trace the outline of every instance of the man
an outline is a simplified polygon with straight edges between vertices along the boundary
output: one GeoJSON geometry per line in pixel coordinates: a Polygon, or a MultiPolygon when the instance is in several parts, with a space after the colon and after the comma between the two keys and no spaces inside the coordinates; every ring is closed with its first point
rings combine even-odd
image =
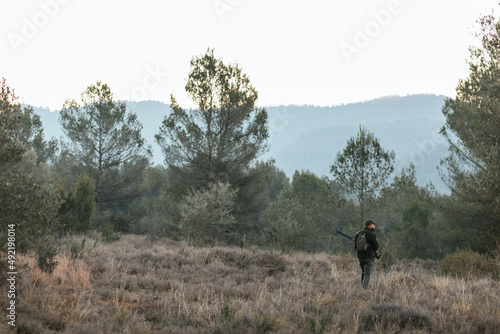
{"type": "Polygon", "coordinates": [[[354,242],[355,249],[358,257],[362,272],[361,277],[363,289],[367,289],[370,281],[370,276],[372,272],[374,265],[374,258],[380,256],[377,252],[379,245],[377,241],[376,236],[374,232],[376,223],[373,219],[368,219],[365,223],[365,228],[362,230],[356,233],[355,237],[354,242]],[[366,250],[358,249],[358,239],[364,235],[366,242],[366,250]]]}

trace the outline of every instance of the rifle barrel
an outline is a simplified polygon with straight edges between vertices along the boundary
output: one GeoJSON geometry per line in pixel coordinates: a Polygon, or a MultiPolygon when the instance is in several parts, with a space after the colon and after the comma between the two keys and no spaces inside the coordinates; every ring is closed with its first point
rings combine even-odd
{"type": "Polygon", "coordinates": [[[337,231],[337,233],[351,240],[352,241],[355,239],[345,234],[340,231],[337,231]]]}

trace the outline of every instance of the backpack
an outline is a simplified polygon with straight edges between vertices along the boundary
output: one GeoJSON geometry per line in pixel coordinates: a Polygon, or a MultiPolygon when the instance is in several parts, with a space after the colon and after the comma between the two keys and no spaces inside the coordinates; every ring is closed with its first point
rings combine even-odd
{"type": "Polygon", "coordinates": [[[368,248],[369,245],[366,239],[366,235],[365,237],[366,232],[363,231],[362,233],[361,231],[357,239],[356,246],[357,251],[361,252],[365,252],[368,248]]]}

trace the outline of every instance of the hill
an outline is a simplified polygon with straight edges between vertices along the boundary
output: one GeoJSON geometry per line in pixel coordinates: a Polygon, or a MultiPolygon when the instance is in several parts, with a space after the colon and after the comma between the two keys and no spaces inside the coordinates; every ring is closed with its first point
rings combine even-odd
{"type": "Polygon", "coordinates": [[[422,186],[432,182],[440,192],[448,192],[436,169],[441,159],[447,155],[448,146],[444,138],[439,134],[439,130],[446,123],[441,111],[445,96],[414,95],[405,97],[391,97],[358,103],[331,107],[297,106],[284,106],[268,108],[270,117],[269,126],[271,134],[269,151],[264,158],[275,158],[277,166],[281,168],[289,175],[293,175],[295,170],[309,170],[320,176],[329,176],[330,167],[336,156],[346,146],[348,139],[359,133],[359,126],[363,125],[378,138],[385,149],[394,150],[396,154],[396,162],[395,171],[398,173],[412,163],[415,165],[418,184],[422,186]]]}
{"type": "MultiPolygon", "coordinates": [[[[277,106],[267,107],[269,115],[269,151],[262,156],[263,160],[274,158],[278,167],[291,177],[296,170],[308,170],[319,176],[330,176],[330,165],[334,162],[336,154],[344,148],[349,138],[355,136],[359,130],[359,126],[363,125],[380,139],[383,147],[396,153],[396,173],[413,163],[416,167],[417,184],[423,186],[432,182],[441,193],[448,192],[437,171],[440,159],[446,156],[448,146],[439,132],[445,121],[441,111],[445,96],[431,95],[413,95],[403,97],[389,97],[352,104],[328,107],[308,106],[277,106]]],[[[153,139],[163,119],[170,111],[169,105],[155,101],[144,102],[127,102],[129,109],[137,114],[144,127],[143,134],[153,148],[154,164],[163,164],[163,159],[160,149],[153,139]]],[[[62,132],[57,121],[58,112],[51,113],[48,109],[35,108],[36,112],[41,115],[47,137],[60,137],[62,132]]]]}

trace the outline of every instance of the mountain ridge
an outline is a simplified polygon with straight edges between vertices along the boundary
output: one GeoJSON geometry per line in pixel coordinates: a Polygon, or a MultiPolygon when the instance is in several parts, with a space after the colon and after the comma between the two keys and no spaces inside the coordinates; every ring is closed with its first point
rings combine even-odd
{"type": "MultiPolygon", "coordinates": [[[[440,193],[449,192],[441,179],[437,170],[440,160],[446,156],[448,147],[444,138],[438,132],[445,123],[445,119],[441,111],[445,96],[428,94],[415,95],[382,97],[372,100],[334,106],[288,105],[263,107],[268,111],[269,149],[258,160],[274,159],[277,167],[281,169],[290,177],[297,171],[308,170],[319,176],[331,176],[329,170],[338,152],[342,151],[349,139],[357,134],[360,126],[364,126],[379,139],[383,148],[387,150],[394,150],[396,154],[395,174],[399,174],[402,168],[407,168],[412,162],[416,169],[417,183],[422,186],[432,183],[440,193]]],[[[154,135],[159,132],[159,127],[164,117],[170,113],[170,106],[160,101],[142,101],[140,102],[126,102],[128,110],[136,113],[143,126],[143,135],[151,146],[153,151],[153,163],[156,165],[164,163],[160,147],[154,142],[154,135]]],[[[34,107],[35,112],[40,115],[44,126],[46,138],[60,138],[63,134],[57,119],[60,111],[51,112],[47,109],[34,107]]]]}

